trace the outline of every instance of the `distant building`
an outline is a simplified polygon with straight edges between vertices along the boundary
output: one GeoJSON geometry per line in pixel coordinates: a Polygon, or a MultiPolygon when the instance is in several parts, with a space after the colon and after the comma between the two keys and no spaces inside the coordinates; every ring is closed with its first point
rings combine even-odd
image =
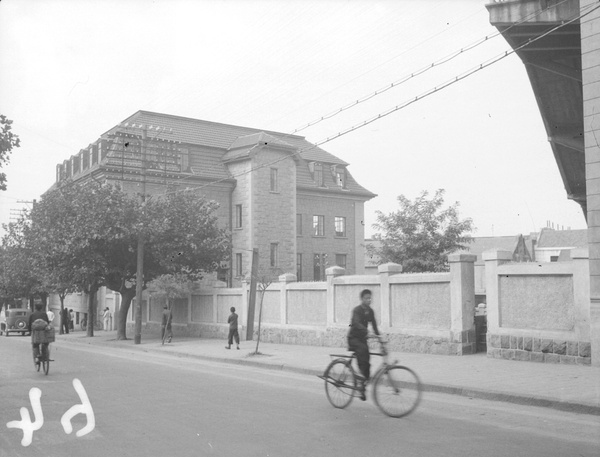
{"type": "Polygon", "coordinates": [[[556,230],[544,228],[539,234],[535,248],[535,260],[541,262],[556,262],[561,260],[571,258],[568,254],[572,249],[581,248],[588,248],[588,233],[587,229],[577,230],[556,230]]]}
{"type": "Polygon", "coordinates": [[[345,268],[349,274],[363,273],[364,203],[376,195],[356,183],[348,168],[348,163],[307,141],[305,137],[145,111],[138,111],[106,132],[90,145],[56,167],[56,183],[69,179],[80,181],[88,179],[120,184],[126,192],[140,193],[145,175],[146,193],[156,195],[163,194],[167,191],[192,191],[219,202],[218,217],[221,225],[232,231],[231,263],[219,273],[219,279],[235,285],[251,270],[252,248],[259,248],[261,267],[296,273],[299,280],[324,280],[326,267],[337,265],[345,268]]]}

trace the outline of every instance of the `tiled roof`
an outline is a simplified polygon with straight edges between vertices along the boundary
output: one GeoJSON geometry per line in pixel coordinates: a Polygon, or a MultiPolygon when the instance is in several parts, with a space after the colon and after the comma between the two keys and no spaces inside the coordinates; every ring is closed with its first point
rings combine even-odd
{"type": "Polygon", "coordinates": [[[167,133],[172,129],[172,134],[164,133],[164,138],[175,140],[185,143],[202,145],[222,149],[227,149],[240,137],[262,132],[271,135],[296,148],[306,150],[300,153],[303,159],[331,164],[349,165],[346,162],[310,143],[304,137],[277,132],[267,131],[263,129],[250,128],[171,115],[144,111],[139,111],[123,121],[124,122],[164,127],[167,133]]]}
{"type": "Polygon", "coordinates": [[[537,247],[542,248],[549,248],[553,247],[558,248],[587,248],[588,246],[587,229],[579,230],[556,230],[545,228],[542,231],[538,240],[537,247]]]}
{"type": "Polygon", "coordinates": [[[262,131],[261,132],[248,135],[241,136],[235,139],[228,149],[231,150],[259,144],[275,144],[288,147],[293,148],[290,144],[262,131]]]}

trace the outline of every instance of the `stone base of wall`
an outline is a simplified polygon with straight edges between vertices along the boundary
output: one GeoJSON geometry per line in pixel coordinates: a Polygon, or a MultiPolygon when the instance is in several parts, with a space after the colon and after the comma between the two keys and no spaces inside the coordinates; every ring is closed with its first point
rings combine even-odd
{"type": "MultiPolygon", "coordinates": [[[[451,339],[419,336],[397,333],[387,333],[388,339],[388,349],[391,351],[445,355],[466,355],[475,353],[475,330],[453,335],[451,339]]],[[[261,341],[269,343],[347,348],[347,327],[322,329],[306,327],[282,327],[266,324],[261,326],[261,341]]],[[[227,339],[229,328],[227,324],[192,323],[188,324],[172,324],[173,335],[176,340],[177,336],[203,338],[227,339]]],[[[153,322],[144,322],[142,330],[143,334],[161,335],[161,324],[153,322]]],[[[129,322],[126,329],[129,333],[134,331],[134,324],[129,322]]],[[[378,350],[377,341],[372,341],[372,350],[378,350]]],[[[240,334],[242,341],[245,337],[245,328],[240,334]]],[[[254,338],[256,339],[257,329],[255,325],[254,338]]]]}
{"type": "MultiPolygon", "coordinates": [[[[229,330],[228,324],[215,324],[192,323],[188,324],[172,324],[173,338],[182,337],[210,338],[221,339],[227,339],[229,330]]],[[[160,323],[152,322],[144,322],[142,325],[142,334],[151,335],[160,335],[161,331],[161,327],[160,323]]],[[[127,323],[127,331],[129,335],[134,331],[134,323],[127,323]]],[[[240,336],[243,338],[240,331],[240,336]]]]}
{"type": "Polygon", "coordinates": [[[498,358],[512,360],[552,363],[574,364],[587,365],[591,365],[591,347],[590,342],[558,340],[529,337],[506,335],[501,335],[487,334],[487,353],[488,357],[498,358]]]}

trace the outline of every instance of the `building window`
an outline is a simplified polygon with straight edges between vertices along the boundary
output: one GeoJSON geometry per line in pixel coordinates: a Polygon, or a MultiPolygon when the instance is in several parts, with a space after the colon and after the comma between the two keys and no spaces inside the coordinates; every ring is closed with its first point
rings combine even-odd
{"type": "Polygon", "coordinates": [[[336,254],[336,265],[345,269],[346,269],[347,257],[347,255],[345,254],[336,254]]]}
{"type": "Polygon", "coordinates": [[[277,192],[279,191],[278,186],[278,169],[276,168],[271,168],[270,171],[270,191],[273,192],[277,192]]]}
{"type": "Polygon", "coordinates": [[[317,185],[318,186],[322,187],[324,186],[324,182],[323,165],[318,163],[315,163],[314,168],[314,179],[317,185]]]}
{"type": "Polygon", "coordinates": [[[242,228],[242,206],[241,204],[235,206],[235,227],[238,228],[242,228]]]}
{"type": "Polygon", "coordinates": [[[313,218],[313,236],[324,236],[324,222],[325,216],[319,215],[314,215],[313,218]]]}
{"type": "Polygon", "coordinates": [[[313,271],[313,276],[315,281],[325,281],[325,272],[327,265],[327,254],[314,254],[313,271]]]}
{"type": "Polygon", "coordinates": [[[345,170],[341,170],[343,171],[337,171],[335,176],[336,178],[336,183],[339,187],[344,188],[346,187],[346,183],[345,170]]]}
{"type": "Polygon", "coordinates": [[[550,262],[558,262],[559,256],[551,256],[550,258],[550,262]]]}
{"type": "Polygon", "coordinates": [[[242,266],[242,253],[237,253],[236,256],[236,277],[240,277],[243,275],[242,266]]]}
{"type": "Polygon", "coordinates": [[[297,281],[302,281],[302,254],[300,253],[297,254],[296,265],[296,271],[297,281]]]}
{"type": "Polygon", "coordinates": [[[296,228],[297,236],[302,236],[302,214],[297,214],[296,217],[296,228]]]}
{"type": "Polygon", "coordinates": [[[338,237],[345,237],[346,235],[346,218],[337,216],[335,218],[335,236],[338,237]]]}
{"type": "Polygon", "coordinates": [[[278,243],[271,243],[270,248],[270,265],[273,269],[274,268],[278,266],[278,243]]]}

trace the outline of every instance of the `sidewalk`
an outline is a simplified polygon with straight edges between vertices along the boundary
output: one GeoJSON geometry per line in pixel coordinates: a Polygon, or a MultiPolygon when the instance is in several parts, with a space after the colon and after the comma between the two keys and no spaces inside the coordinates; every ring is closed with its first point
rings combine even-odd
{"type": "MultiPolygon", "coordinates": [[[[460,395],[475,398],[546,407],[562,410],[589,414],[600,415],[600,368],[587,366],[533,363],[487,358],[485,354],[466,356],[446,356],[406,353],[392,353],[391,358],[413,369],[421,379],[425,391],[460,395]]],[[[226,341],[213,339],[175,338],[172,343],[162,346],[159,337],[143,334],[141,345],[134,345],[133,340],[116,341],[116,332],[99,331],[93,338],[87,338],[83,332],[77,332],[66,335],[57,335],[57,343],[87,344],[160,353],[172,354],[208,360],[314,375],[322,374],[330,359],[330,354],[346,354],[345,349],[324,347],[260,343],[259,351],[264,355],[248,355],[255,350],[256,342],[241,341],[241,350],[225,349],[226,341]]],[[[379,357],[372,357],[372,373],[377,367],[379,357]]]]}

